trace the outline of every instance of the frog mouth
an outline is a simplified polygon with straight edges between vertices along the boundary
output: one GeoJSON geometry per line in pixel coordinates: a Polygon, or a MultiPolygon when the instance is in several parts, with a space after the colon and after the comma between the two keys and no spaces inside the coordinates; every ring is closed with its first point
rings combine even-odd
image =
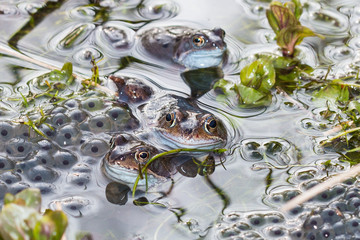
{"type": "Polygon", "coordinates": [[[169,146],[173,147],[195,149],[212,149],[214,148],[223,146],[225,142],[222,138],[214,136],[213,136],[209,139],[195,139],[192,137],[183,137],[181,136],[177,137],[164,131],[158,131],[159,135],[165,140],[169,140],[164,143],[169,146]]]}
{"type": "MultiPolygon", "coordinates": [[[[132,188],[139,174],[139,171],[135,169],[131,169],[117,165],[112,165],[105,162],[104,165],[104,171],[107,177],[117,182],[119,182],[128,186],[132,188]]],[[[163,177],[152,175],[154,174],[147,174],[147,182],[148,186],[152,186],[158,183],[162,180],[163,180],[163,177]]],[[[140,179],[138,183],[138,188],[136,189],[141,189],[141,188],[146,186],[146,180],[144,179],[140,179]]]]}
{"type": "Polygon", "coordinates": [[[181,54],[177,60],[178,63],[188,68],[193,69],[202,68],[206,68],[220,65],[222,61],[224,53],[226,49],[214,48],[216,49],[208,50],[198,50],[181,54]]]}

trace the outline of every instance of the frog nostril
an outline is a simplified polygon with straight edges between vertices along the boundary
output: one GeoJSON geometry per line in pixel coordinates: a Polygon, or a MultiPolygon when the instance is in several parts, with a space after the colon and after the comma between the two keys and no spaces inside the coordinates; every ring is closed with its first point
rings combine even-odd
{"type": "Polygon", "coordinates": [[[184,133],[187,134],[187,135],[192,133],[193,129],[189,128],[185,128],[187,129],[184,129],[184,133]]]}

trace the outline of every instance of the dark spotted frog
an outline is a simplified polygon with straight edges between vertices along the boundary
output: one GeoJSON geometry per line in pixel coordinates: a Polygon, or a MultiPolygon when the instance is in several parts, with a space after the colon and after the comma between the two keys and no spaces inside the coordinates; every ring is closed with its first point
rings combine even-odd
{"type": "MultiPolygon", "coordinates": [[[[141,170],[150,159],[162,151],[140,140],[134,136],[127,134],[121,134],[111,139],[111,150],[105,157],[103,162],[105,174],[111,179],[115,181],[132,187],[141,170]]],[[[202,155],[204,156],[185,154],[172,154],[161,157],[150,163],[147,169],[147,177],[148,185],[151,186],[164,181],[173,175],[178,172],[187,177],[194,177],[198,174],[202,175],[206,174],[209,175],[213,173],[215,169],[215,162],[213,156],[202,155]]],[[[138,187],[142,190],[145,186],[145,179],[139,180],[138,187]]]]}
{"type": "Polygon", "coordinates": [[[147,30],[139,35],[141,43],[141,45],[146,52],[159,59],[171,61],[184,66],[189,69],[206,68],[220,65],[224,59],[227,45],[224,40],[225,34],[224,30],[217,28],[210,30],[205,29],[199,30],[181,26],[170,26],[168,27],[158,27],[147,30]]]}
{"type": "Polygon", "coordinates": [[[131,78],[110,76],[117,86],[120,100],[124,100],[130,103],[136,103],[138,107],[136,110],[144,130],[149,131],[155,135],[154,140],[156,143],[160,138],[162,144],[172,148],[210,149],[217,147],[224,147],[227,137],[227,132],[221,120],[209,112],[199,108],[194,100],[192,100],[171,94],[157,95],[138,79],[131,78]],[[145,101],[147,103],[140,104],[145,101]]]}

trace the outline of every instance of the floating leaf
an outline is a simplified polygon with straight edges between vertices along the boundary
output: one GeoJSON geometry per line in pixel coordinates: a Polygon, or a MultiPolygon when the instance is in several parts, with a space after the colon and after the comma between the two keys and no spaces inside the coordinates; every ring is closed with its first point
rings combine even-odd
{"type": "Polygon", "coordinates": [[[270,92],[266,93],[261,92],[253,88],[244,86],[240,84],[236,85],[237,93],[238,91],[239,100],[239,104],[243,105],[243,107],[255,107],[269,105],[271,102],[272,96],[270,92]]]}
{"type": "Polygon", "coordinates": [[[329,100],[334,102],[335,101],[347,102],[349,99],[349,91],[347,86],[345,86],[337,84],[330,83],[322,88],[317,92],[314,93],[314,97],[321,99],[329,100]]]}
{"type": "Polygon", "coordinates": [[[266,93],[274,86],[275,82],[275,71],[272,63],[266,59],[261,58],[246,66],[241,70],[240,75],[242,85],[246,86],[247,87],[252,88],[260,92],[266,93]]]}

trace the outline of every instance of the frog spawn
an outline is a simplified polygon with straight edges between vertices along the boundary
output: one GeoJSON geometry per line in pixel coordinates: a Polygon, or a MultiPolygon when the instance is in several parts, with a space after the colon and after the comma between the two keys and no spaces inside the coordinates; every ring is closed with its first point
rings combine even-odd
{"type": "MultiPolygon", "coordinates": [[[[48,118],[37,127],[46,137],[41,136],[30,127],[21,123],[4,121],[0,122],[0,197],[2,198],[7,191],[14,194],[25,188],[38,186],[43,194],[54,193],[70,186],[85,188],[92,183],[92,166],[99,163],[104,156],[109,150],[109,141],[113,132],[122,131],[129,131],[138,127],[138,121],[133,117],[128,109],[115,102],[108,102],[96,96],[92,96],[83,99],[82,101],[71,99],[45,113],[48,118]],[[56,184],[64,181],[69,184],[56,184]]],[[[39,117],[35,114],[30,116],[35,120],[39,117]]]]}
{"type": "MultiPolygon", "coordinates": [[[[271,212],[258,211],[254,212],[231,212],[224,215],[216,226],[216,233],[217,239],[300,239],[307,239],[311,240],[324,239],[356,239],[360,237],[360,221],[358,218],[360,202],[360,198],[359,189],[357,188],[358,180],[350,180],[330,190],[334,193],[331,201],[326,193],[319,196],[311,201],[319,201],[321,197],[327,203],[323,205],[308,203],[304,206],[300,206],[293,209],[284,215],[283,213],[275,211],[271,212]]],[[[269,196],[277,205],[284,203],[300,193],[295,190],[285,190],[269,196]]]]}

